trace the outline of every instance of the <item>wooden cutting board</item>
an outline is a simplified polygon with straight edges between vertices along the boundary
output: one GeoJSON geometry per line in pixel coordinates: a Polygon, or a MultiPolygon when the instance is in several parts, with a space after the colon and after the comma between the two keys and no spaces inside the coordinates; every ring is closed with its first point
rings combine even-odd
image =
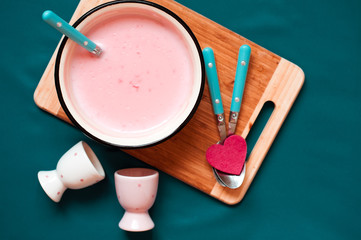
{"type": "MultiPolygon", "coordinates": [[[[246,84],[236,134],[246,137],[250,130],[265,102],[270,101],[274,103],[275,107],[257,142],[247,160],[245,180],[240,188],[234,190],[223,187],[217,183],[213,175],[212,170],[205,157],[205,153],[208,147],[218,141],[219,137],[215,119],[213,114],[207,83],[199,107],[191,121],[175,136],[159,145],[143,149],[123,150],[131,155],[218,199],[228,204],[235,204],[241,201],[247,191],[298,94],[304,82],[304,73],[299,67],[239,35],[172,0],[152,0],[174,12],[184,20],[192,30],[200,43],[201,48],[210,47],[214,50],[225,112],[228,120],[228,110],[230,106],[239,47],[244,44],[250,45],[252,50],[246,84]]],[[[54,83],[54,66],[57,49],[56,49],[44,73],[34,94],[34,99],[37,105],[42,109],[65,121],[70,122],[60,105],[57,96],[54,83]]],[[[81,0],[70,22],[74,23],[81,15],[97,5],[107,2],[107,0],[81,0]]],[[[267,164],[272,164],[271,158],[267,164]]]]}

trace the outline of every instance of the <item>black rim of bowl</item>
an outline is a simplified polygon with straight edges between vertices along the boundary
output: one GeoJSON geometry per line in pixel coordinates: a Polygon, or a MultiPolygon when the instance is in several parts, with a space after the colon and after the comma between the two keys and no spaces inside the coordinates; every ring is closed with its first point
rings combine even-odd
{"type": "Polygon", "coordinates": [[[139,146],[118,145],[113,143],[108,142],[99,138],[95,136],[89,132],[78,123],[72,115],[65,103],[60,85],[59,72],[59,68],[63,50],[68,39],[65,35],[59,47],[59,49],[56,58],[54,75],[55,81],[55,85],[59,101],[63,109],[67,116],[75,126],[81,130],[85,135],[94,140],[105,145],[120,148],[131,149],[148,147],[156,145],[167,140],[173,136],[181,130],[191,119],[195,113],[200,103],[204,89],[205,81],[205,69],[203,57],[201,48],[198,41],[193,33],[189,27],[180,17],[170,10],[162,6],[155,3],[141,0],[132,0],[128,1],[113,1],[102,4],[95,7],[87,12],[78,19],[72,26],[75,28],[85,19],[90,15],[99,10],[105,7],[116,4],[127,3],[135,3],[148,5],[159,9],[163,11],[178,21],[184,28],[192,39],[197,49],[200,60],[201,68],[201,85],[197,100],[192,110],[183,123],[178,126],[171,134],[164,138],[156,141],[152,143],[139,146]]]}

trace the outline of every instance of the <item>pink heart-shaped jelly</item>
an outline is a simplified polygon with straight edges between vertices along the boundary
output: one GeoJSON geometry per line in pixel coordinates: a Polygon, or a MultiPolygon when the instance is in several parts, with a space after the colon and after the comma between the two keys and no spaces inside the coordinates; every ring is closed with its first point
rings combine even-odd
{"type": "Polygon", "coordinates": [[[241,174],[247,153],[247,145],[245,140],[241,137],[237,135],[232,135],[226,138],[223,145],[219,144],[215,144],[209,147],[206,153],[206,158],[211,166],[218,170],[230,174],[237,175],[241,174]]]}

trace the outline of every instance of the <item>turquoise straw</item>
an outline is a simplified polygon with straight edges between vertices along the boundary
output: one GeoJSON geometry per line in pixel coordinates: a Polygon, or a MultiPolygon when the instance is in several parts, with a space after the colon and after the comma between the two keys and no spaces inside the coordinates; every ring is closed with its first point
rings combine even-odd
{"type": "Polygon", "coordinates": [[[42,15],[43,20],[56,29],[78,44],[83,47],[90,52],[98,56],[100,55],[102,51],[100,47],[96,45],[96,44],[70,25],[65,21],[53,12],[49,10],[46,10],[42,15]]]}

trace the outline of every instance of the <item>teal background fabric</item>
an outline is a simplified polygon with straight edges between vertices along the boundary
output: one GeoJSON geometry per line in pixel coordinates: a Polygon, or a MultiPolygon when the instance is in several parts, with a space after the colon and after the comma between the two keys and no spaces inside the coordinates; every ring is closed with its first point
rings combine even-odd
{"type": "Polygon", "coordinates": [[[40,20],[43,10],[51,9],[68,21],[79,2],[72,0],[52,1],[32,0],[3,1],[0,9],[1,35],[0,39],[1,105],[0,220],[0,239],[202,239],[361,239],[361,150],[360,146],[361,94],[361,2],[357,0],[334,1],[307,0],[301,1],[230,0],[226,1],[206,0],[179,0],[179,2],[275,53],[297,64],[304,70],[306,77],[304,86],[276,139],[242,202],[233,206],[226,205],[162,172],[156,202],[150,212],[156,226],[154,230],[142,233],[130,233],[120,230],[117,225],[124,211],[118,203],[115,194],[113,174],[117,169],[129,167],[148,166],[140,161],[118,150],[110,149],[87,138],[76,129],[37,108],[33,100],[33,93],[44,70],[61,36],[40,20]],[[60,203],[54,203],[46,196],[37,180],[37,171],[54,169],[58,160],[64,152],[80,140],[84,140],[90,145],[101,161],[107,175],[105,180],[91,187],[80,190],[67,190],[60,203]]]}

